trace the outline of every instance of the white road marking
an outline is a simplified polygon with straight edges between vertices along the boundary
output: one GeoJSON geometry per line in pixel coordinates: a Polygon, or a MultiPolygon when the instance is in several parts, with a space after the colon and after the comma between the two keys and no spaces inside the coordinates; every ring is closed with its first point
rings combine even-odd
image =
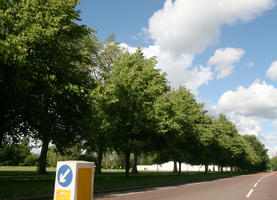
{"type": "Polygon", "coordinates": [[[259,183],[255,183],[253,187],[255,188],[258,184],[259,183]]]}
{"type": "Polygon", "coordinates": [[[255,189],[251,189],[247,195],[246,194],[246,198],[249,198],[254,190],[255,189]]]}
{"type": "Polygon", "coordinates": [[[142,191],[140,192],[133,192],[118,194],[113,194],[107,196],[116,197],[125,196],[130,195],[143,193],[146,191],[142,191]]]}

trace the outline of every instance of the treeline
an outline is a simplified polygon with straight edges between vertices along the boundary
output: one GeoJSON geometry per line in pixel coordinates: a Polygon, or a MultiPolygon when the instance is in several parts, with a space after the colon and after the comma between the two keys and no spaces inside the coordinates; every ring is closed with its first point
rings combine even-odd
{"type": "Polygon", "coordinates": [[[50,143],[55,144],[58,151],[62,153],[68,148],[79,144],[81,148],[92,154],[96,152],[97,157],[96,166],[97,173],[101,173],[101,167],[103,156],[107,151],[113,151],[124,155],[125,161],[126,176],[129,176],[130,160],[131,153],[134,157],[134,174],[138,156],[142,154],[150,154],[154,156],[155,162],[160,163],[168,161],[183,162],[194,164],[228,166],[238,170],[266,170],[268,161],[267,151],[255,136],[241,136],[235,126],[223,114],[216,118],[208,115],[203,104],[197,102],[195,96],[183,86],[178,89],[170,88],[165,75],[155,68],[157,62],[155,58],[146,58],[139,47],[135,53],[130,53],[115,42],[113,34],[103,42],[98,41],[92,29],[77,23],[80,11],[76,11],[77,0],[70,0],[66,1],[54,0],[37,1],[11,0],[9,1],[0,1],[0,61],[1,65],[0,74],[0,93],[1,97],[0,108],[0,148],[27,138],[31,138],[42,141],[37,172],[41,174],[46,173],[47,155],[50,143]]]}

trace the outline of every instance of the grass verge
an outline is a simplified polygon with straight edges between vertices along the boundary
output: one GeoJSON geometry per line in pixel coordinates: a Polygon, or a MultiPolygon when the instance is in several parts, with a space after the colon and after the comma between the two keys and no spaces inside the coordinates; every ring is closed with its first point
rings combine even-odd
{"type": "MultiPolygon", "coordinates": [[[[201,172],[185,172],[180,176],[177,175],[170,172],[141,172],[136,175],[131,175],[127,180],[124,175],[124,171],[114,170],[116,171],[110,170],[106,171],[104,170],[102,175],[95,175],[95,192],[105,192],[103,191],[122,189],[138,187],[160,185],[165,185],[206,181],[221,178],[229,177],[239,175],[238,173],[218,173],[216,172],[205,174],[201,172]]],[[[31,197],[38,196],[53,195],[54,191],[55,173],[55,168],[48,168],[47,170],[49,174],[43,176],[35,174],[35,167],[0,167],[0,199],[10,199],[18,197],[31,197]]]]}

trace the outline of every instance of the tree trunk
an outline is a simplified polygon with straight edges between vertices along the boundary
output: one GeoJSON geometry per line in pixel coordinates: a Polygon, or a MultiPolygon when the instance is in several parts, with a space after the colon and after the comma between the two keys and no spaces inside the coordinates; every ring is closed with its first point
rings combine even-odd
{"type": "MultiPolygon", "coordinates": [[[[2,113],[0,113],[0,147],[1,149],[4,138],[4,131],[5,133],[4,128],[4,114],[2,113]]],[[[2,111],[2,106],[1,109],[2,111]]]]}
{"type": "Polygon", "coordinates": [[[38,163],[37,170],[36,170],[38,174],[45,175],[47,174],[46,170],[47,160],[47,155],[49,144],[49,139],[46,139],[42,140],[42,147],[39,159],[38,158],[38,163]]]}
{"type": "Polygon", "coordinates": [[[231,169],[230,167],[231,170],[231,174],[233,171],[233,166],[231,164],[231,169]]]}
{"type": "Polygon", "coordinates": [[[4,138],[4,134],[2,129],[1,127],[0,134],[0,149],[2,146],[3,140],[4,138]]]}
{"type": "Polygon", "coordinates": [[[178,175],[181,175],[181,166],[182,162],[180,160],[179,163],[179,170],[178,175]]]}
{"type": "Polygon", "coordinates": [[[177,166],[177,161],[174,161],[173,173],[178,173],[177,166]]]}
{"type": "Polygon", "coordinates": [[[134,161],[132,170],[132,174],[138,174],[137,165],[138,155],[135,151],[134,156],[134,161]]]}
{"type": "Polygon", "coordinates": [[[208,173],[208,164],[205,164],[205,173],[208,173]]]}
{"type": "Polygon", "coordinates": [[[130,163],[130,153],[131,152],[127,151],[125,153],[125,177],[127,177],[128,179],[129,175],[130,163]]]}
{"type": "Polygon", "coordinates": [[[96,166],[95,171],[96,174],[101,174],[102,162],[103,155],[103,151],[101,148],[98,153],[96,166]]]}
{"type": "Polygon", "coordinates": [[[223,173],[223,166],[219,166],[221,167],[221,173],[223,173]]]}

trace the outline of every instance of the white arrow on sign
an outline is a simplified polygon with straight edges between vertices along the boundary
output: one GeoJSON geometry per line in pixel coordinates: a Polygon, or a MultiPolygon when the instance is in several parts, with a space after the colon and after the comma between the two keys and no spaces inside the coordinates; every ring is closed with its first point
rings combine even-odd
{"type": "Polygon", "coordinates": [[[70,169],[66,169],[68,170],[63,174],[61,172],[60,177],[60,182],[62,183],[66,182],[66,181],[65,177],[70,173],[70,169]]]}

